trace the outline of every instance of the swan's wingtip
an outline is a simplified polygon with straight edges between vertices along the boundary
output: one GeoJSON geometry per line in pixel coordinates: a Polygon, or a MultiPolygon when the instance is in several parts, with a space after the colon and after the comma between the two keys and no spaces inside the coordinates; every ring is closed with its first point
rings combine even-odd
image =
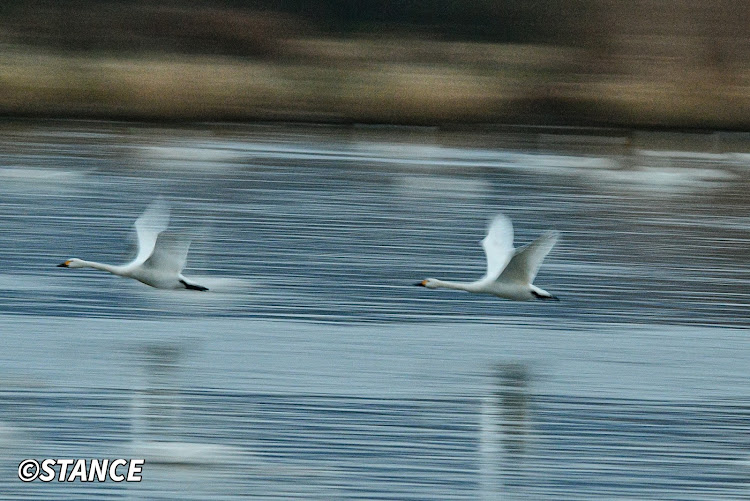
{"type": "Polygon", "coordinates": [[[493,216],[489,219],[488,226],[493,226],[491,225],[502,223],[507,224],[511,224],[512,226],[512,222],[509,217],[502,213],[498,213],[493,216]]]}
{"type": "Polygon", "coordinates": [[[549,230],[543,234],[544,237],[555,242],[561,238],[561,232],[557,230],[549,230]]]}

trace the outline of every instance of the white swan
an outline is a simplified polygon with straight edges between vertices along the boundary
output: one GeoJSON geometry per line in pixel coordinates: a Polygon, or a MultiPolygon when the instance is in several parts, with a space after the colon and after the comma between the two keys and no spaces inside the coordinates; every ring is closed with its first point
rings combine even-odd
{"type": "Polygon", "coordinates": [[[481,241],[487,260],[487,274],[482,278],[474,282],[451,282],[430,278],[414,284],[432,289],[447,288],[494,295],[506,299],[521,301],[535,299],[558,300],[555,296],[532,284],[542,262],[559,238],[559,232],[555,231],[547,232],[528,245],[517,249],[513,248],[513,228],[510,219],[502,215],[498,215],[490,223],[487,236],[481,241]]]}
{"type": "Polygon", "coordinates": [[[77,268],[89,267],[109,272],[122,277],[131,278],[153,287],[163,289],[188,289],[202,291],[208,290],[207,288],[189,281],[181,274],[186,262],[190,241],[182,237],[165,232],[168,226],[169,218],[168,206],[161,199],[151,204],[135,223],[138,242],[138,251],[134,261],[124,265],[112,265],[72,258],[58,265],[58,267],[77,268]]]}

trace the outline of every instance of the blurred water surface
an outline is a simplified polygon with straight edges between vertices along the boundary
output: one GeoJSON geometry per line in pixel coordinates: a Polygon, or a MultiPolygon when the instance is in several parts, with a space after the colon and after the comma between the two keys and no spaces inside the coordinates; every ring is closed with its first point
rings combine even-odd
{"type": "Polygon", "coordinates": [[[211,125],[177,128],[111,123],[3,124],[0,175],[0,497],[37,499],[126,498],[228,499],[243,496],[288,499],[750,499],[750,380],[749,303],[750,179],[746,137],[717,134],[692,136],[547,133],[538,131],[448,132],[439,130],[273,126],[237,127],[211,125]],[[425,276],[466,281],[483,275],[485,263],[480,244],[488,218],[502,211],[514,220],[517,246],[554,227],[564,235],[543,265],[536,282],[563,301],[518,303],[450,291],[430,291],[411,285],[425,276]],[[134,219],[158,196],[171,201],[173,226],[195,235],[185,274],[212,289],[209,293],[161,291],[92,270],[66,270],[54,266],[70,256],[117,264],[129,259],[134,219]],[[25,457],[146,457],[141,484],[22,484],[16,477],[17,464],[25,457]]]}

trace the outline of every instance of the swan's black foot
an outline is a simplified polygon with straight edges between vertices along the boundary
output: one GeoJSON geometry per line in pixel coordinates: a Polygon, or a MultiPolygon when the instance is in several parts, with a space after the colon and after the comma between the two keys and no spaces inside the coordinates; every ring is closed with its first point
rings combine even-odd
{"type": "Polygon", "coordinates": [[[557,297],[552,295],[541,295],[534,291],[531,291],[532,295],[534,295],[537,299],[546,300],[556,301],[560,301],[561,300],[557,297]]]}
{"type": "Polygon", "coordinates": [[[201,286],[196,284],[191,284],[183,280],[179,281],[184,285],[186,289],[192,290],[203,291],[207,291],[210,290],[206,287],[201,286]]]}

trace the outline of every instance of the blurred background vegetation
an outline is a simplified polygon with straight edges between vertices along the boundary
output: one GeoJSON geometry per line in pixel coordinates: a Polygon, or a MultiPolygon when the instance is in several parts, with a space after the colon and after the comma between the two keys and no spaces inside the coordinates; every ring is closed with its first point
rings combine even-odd
{"type": "Polygon", "coordinates": [[[750,2],[733,0],[515,0],[379,0],[173,1],[7,0],[0,3],[0,115],[179,120],[273,120],[415,124],[510,123],[541,125],[604,125],[643,127],[747,129],[750,124],[750,2]]]}

